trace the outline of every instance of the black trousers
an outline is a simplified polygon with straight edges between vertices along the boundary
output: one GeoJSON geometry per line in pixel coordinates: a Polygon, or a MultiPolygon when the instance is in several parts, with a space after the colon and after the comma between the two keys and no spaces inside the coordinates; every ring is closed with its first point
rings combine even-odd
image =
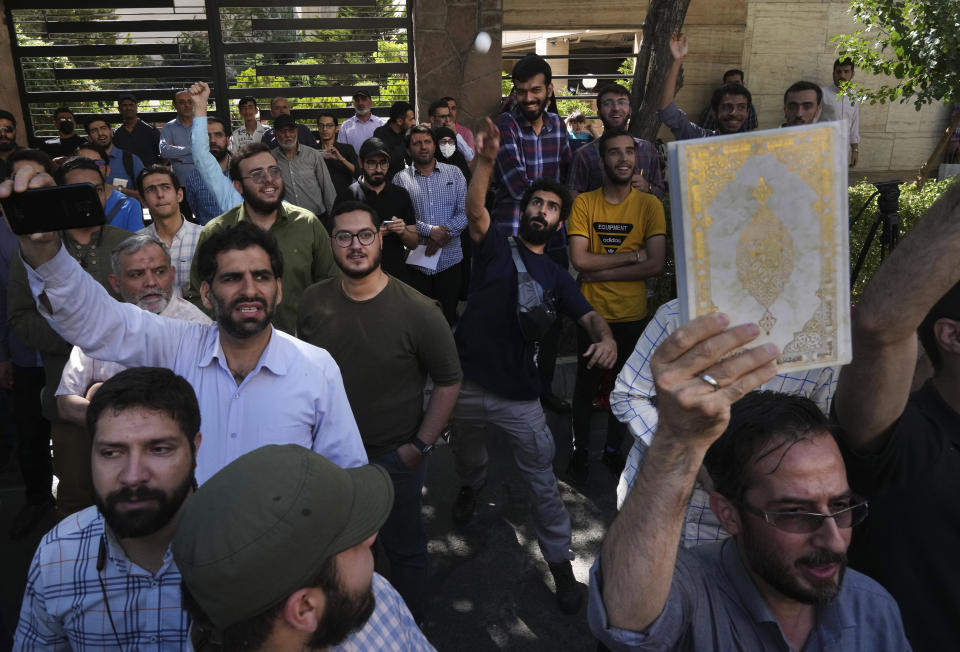
{"type": "Polygon", "coordinates": [[[439,302],[445,318],[451,326],[457,321],[456,311],[462,282],[462,263],[458,263],[442,271],[429,276],[415,268],[411,267],[409,273],[409,284],[423,294],[439,302]]]}
{"type": "Polygon", "coordinates": [[[22,367],[14,365],[14,387],[9,392],[11,418],[17,434],[18,461],[26,491],[26,501],[35,505],[50,499],[53,473],[50,446],[50,423],[41,414],[41,390],[46,382],[43,367],[22,367]]]}

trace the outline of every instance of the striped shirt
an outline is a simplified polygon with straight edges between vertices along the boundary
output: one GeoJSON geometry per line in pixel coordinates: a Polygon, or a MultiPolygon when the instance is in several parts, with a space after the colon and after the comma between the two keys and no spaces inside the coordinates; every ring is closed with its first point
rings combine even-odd
{"type": "MultiPolygon", "coordinates": [[[[610,397],[611,412],[622,422],[627,424],[635,439],[619,482],[617,496],[619,509],[634,484],[638,470],[655,435],[658,418],[657,410],[650,400],[655,394],[650,359],[656,347],[680,326],[679,299],[673,299],[660,307],[650,321],[618,376],[610,397]]],[[[825,367],[792,373],[779,374],[759,388],[806,397],[814,401],[824,413],[828,414],[839,374],[839,367],[825,367]]],[[[720,540],[729,535],[721,529],[719,522],[709,508],[709,494],[703,482],[705,473],[702,469],[686,512],[682,537],[684,546],[689,547],[702,543],[720,540]]]]}
{"type": "Polygon", "coordinates": [[[89,507],[66,518],[45,535],[38,547],[31,564],[13,648],[22,651],[71,649],[77,652],[117,648],[117,641],[124,650],[186,650],[189,619],[181,607],[180,589],[181,577],[169,548],[164,555],[161,567],[154,575],[128,560],[112,533],[105,533],[105,522],[96,507],[89,507]],[[104,569],[98,573],[97,565],[101,539],[105,535],[106,557],[104,569]]]}
{"type": "Polygon", "coordinates": [[[494,176],[496,187],[491,215],[494,225],[506,235],[517,235],[520,216],[520,201],[527,187],[540,177],[548,177],[565,183],[572,157],[566,128],[562,120],[554,113],[543,112],[543,122],[539,135],[535,132],[532,125],[517,107],[511,111],[498,115],[495,122],[499,129],[501,141],[495,164],[494,176]]]}
{"type": "Polygon", "coordinates": [[[429,176],[424,175],[411,164],[395,175],[392,183],[406,190],[413,204],[417,222],[416,227],[421,243],[427,242],[432,226],[448,226],[451,236],[449,242],[441,248],[436,270],[414,266],[428,276],[443,271],[460,262],[463,257],[459,235],[467,226],[465,207],[466,181],[460,169],[453,165],[436,162],[435,167],[429,176]]]}
{"type": "MultiPolygon", "coordinates": [[[[185,296],[189,287],[191,265],[197,246],[198,239],[203,227],[184,219],[181,226],[173,237],[169,249],[172,264],[175,269],[175,286],[178,296],[185,296]]],[[[155,221],[148,226],[139,230],[136,234],[149,235],[163,241],[157,233],[155,221]]]]}

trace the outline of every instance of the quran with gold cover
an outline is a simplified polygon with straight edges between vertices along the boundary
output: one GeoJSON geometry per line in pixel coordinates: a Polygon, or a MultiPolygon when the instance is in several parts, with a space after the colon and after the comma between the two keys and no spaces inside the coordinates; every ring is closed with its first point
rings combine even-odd
{"type": "Polygon", "coordinates": [[[732,324],[756,322],[762,331],[755,344],[773,341],[782,351],[777,361],[780,372],[846,364],[851,359],[847,174],[847,141],[842,123],[832,122],[669,143],[671,217],[681,315],[683,322],[718,310],[729,314],[732,324]]]}

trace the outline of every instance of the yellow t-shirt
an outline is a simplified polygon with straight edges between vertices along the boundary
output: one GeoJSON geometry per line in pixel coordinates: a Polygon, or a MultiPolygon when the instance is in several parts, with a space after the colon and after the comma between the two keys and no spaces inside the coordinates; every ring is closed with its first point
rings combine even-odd
{"type": "MultiPolygon", "coordinates": [[[[575,200],[567,227],[568,236],[584,236],[588,241],[588,252],[595,254],[612,254],[639,250],[650,237],[666,234],[665,218],[662,203],[654,196],[634,189],[622,203],[616,205],[609,202],[603,197],[603,188],[581,194],[575,200]]],[[[647,299],[645,281],[612,281],[583,283],[580,290],[598,313],[610,322],[638,321],[645,317],[647,299]]]]}

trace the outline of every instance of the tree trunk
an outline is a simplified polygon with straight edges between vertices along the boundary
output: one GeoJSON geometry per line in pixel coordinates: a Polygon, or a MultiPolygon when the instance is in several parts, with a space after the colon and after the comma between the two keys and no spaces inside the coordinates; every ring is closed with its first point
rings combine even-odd
{"type": "Polygon", "coordinates": [[[669,45],[669,39],[674,31],[679,31],[683,24],[690,0],[650,0],[649,6],[643,27],[643,39],[634,72],[631,103],[635,108],[632,116],[630,130],[634,136],[654,142],[660,126],[660,121],[657,115],[660,93],[667,70],[672,61],[669,45]]]}
{"type": "Polygon", "coordinates": [[[917,189],[922,189],[933,167],[941,157],[948,144],[952,134],[960,123],[960,111],[956,111],[952,117],[933,153],[920,170],[915,182],[917,189]]]}

